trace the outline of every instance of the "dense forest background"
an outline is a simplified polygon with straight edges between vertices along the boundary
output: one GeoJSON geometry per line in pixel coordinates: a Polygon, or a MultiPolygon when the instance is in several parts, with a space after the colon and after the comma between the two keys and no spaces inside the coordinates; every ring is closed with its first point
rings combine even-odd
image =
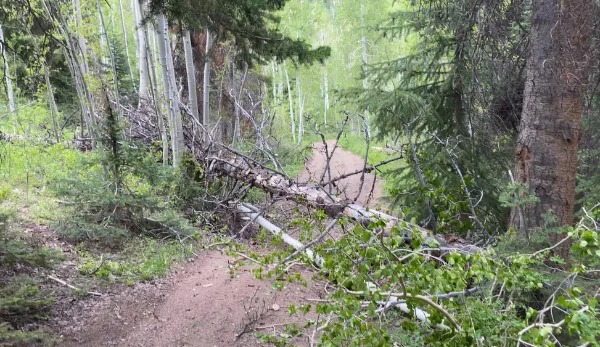
{"type": "MultiPolygon", "coordinates": [[[[328,318],[316,324],[309,341],[326,346],[467,346],[599,346],[600,244],[598,221],[600,214],[600,101],[600,6],[596,0],[509,0],[505,1],[229,0],[0,0],[0,50],[2,63],[0,109],[0,345],[55,345],[60,332],[46,326],[61,295],[83,295],[86,301],[116,282],[134,286],[166,275],[174,263],[192,260],[209,245],[222,244],[260,266],[256,275],[271,277],[275,283],[298,278],[286,265],[295,258],[332,286],[326,301],[297,309],[328,318]],[[367,207],[343,195],[330,157],[338,146],[365,158],[357,172],[362,190],[367,172],[384,180],[385,197],[367,207]],[[325,146],[326,169],[310,181],[300,179],[316,142],[325,146]],[[65,282],[55,276],[56,268],[67,268],[74,293],[57,293],[52,287],[65,282]],[[293,203],[293,218],[276,208],[293,203]],[[39,235],[53,235],[57,243],[42,242],[39,235]],[[254,222],[261,225],[253,235],[245,233],[254,222]],[[261,240],[261,251],[247,246],[261,240]]],[[[293,334],[287,334],[261,335],[264,343],[286,346],[293,334]]]]}

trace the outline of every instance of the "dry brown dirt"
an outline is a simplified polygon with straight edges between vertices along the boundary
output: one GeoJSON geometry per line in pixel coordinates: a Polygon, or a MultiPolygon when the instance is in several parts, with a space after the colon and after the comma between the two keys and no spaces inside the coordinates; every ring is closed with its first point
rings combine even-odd
{"type": "MultiPolygon", "coordinates": [[[[301,271],[304,278],[309,279],[306,286],[296,283],[287,283],[282,292],[272,288],[272,280],[257,280],[251,272],[251,265],[232,272],[231,263],[235,260],[219,251],[207,251],[191,262],[175,268],[166,278],[149,283],[141,283],[132,287],[114,286],[101,297],[88,297],[61,304],[52,323],[55,331],[62,335],[64,347],[77,346],[141,346],[145,347],[190,346],[204,347],[223,346],[259,346],[266,345],[257,339],[256,333],[281,334],[286,323],[297,323],[301,328],[310,319],[319,319],[315,314],[290,316],[287,309],[291,305],[316,304],[325,297],[325,283],[312,279],[310,270],[294,266],[294,270],[301,271]]],[[[363,158],[337,147],[331,163],[333,177],[362,168],[363,158]]],[[[315,144],[313,157],[307,164],[301,180],[318,180],[325,167],[324,144],[315,144]]],[[[356,202],[365,204],[376,201],[381,195],[381,185],[377,180],[373,186],[374,175],[366,175],[363,189],[356,202]]],[[[354,199],[359,191],[360,175],[355,175],[338,183],[336,192],[350,200],[354,199]]],[[[298,336],[289,341],[294,345],[309,346],[314,327],[308,327],[298,336]]],[[[329,142],[329,148],[333,148],[333,142],[329,142]]]]}
{"type": "MultiPolygon", "coordinates": [[[[340,197],[365,206],[374,207],[378,200],[382,195],[382,182],[370,173],[366,173],[364,177],[361,190],[361,174],[354,175],[335,182],[333,193],[340,197]]],[[[331,178],[334,178],[363,169],[365,159],[338,146],[333,153],[330,162],[330,166],[331,178]]],[[[305,165],[305,171],[300,175],[300,180],[318,183],[323,173],[326,169],[327,157],[325,146],[322,142],[313,144],[313,156],[305,165]]],[[[327,148],[330,156],[335,144],[334,139],[327,141],[327,148]]],[[[330,181],[327,172],[324,178],[324,182],[330,181]]]]}

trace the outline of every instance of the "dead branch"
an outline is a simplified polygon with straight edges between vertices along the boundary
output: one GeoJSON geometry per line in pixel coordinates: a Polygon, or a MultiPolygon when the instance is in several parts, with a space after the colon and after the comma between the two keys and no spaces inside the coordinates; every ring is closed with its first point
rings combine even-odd
{"type": "Polygon", "coordinates": [[[378,163],[374,165],[369,165],[361,169],[348,173],[338,176],[334,178],[329,181],[321,183],[320,186],[324,187],[328,185],[352,176],[363,173],[370,173],[374,170],[378,169],[380,167],[399,160],[404,158],[400,155],[399,157],[395,157],[378,163]]]}
{"type": "MultiPolygon", "coordinates": [[[[82,291],[81,289],[70,284],[56,277],[51,275],[47,275],[48,278],[56,282],[73,290],[78,291],[82,291]]],[[[86,293],[91,295],[98,296],[102,296],[102,294],[97,292],[89,291],[86,292],[86,293]]]]}

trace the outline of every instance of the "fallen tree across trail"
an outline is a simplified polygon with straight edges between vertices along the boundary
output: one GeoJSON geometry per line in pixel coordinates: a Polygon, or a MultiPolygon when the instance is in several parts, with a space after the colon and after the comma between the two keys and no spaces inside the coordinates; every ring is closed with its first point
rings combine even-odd
{"type": "MultiPolygon", "coordinates": [[[[274,197],[280,197],[297,202],[311,208],[322,209],[330,218],[336,218],[340,215],[344,215],[356,221],[366,227],[380,220],[385,222],[385,227],[380,231],[384,236],[389,234],[392,228],[396,227],[401,228],[410,244],[410,237],[414,231],[418,231],[425,242],[423,243],[434,248],[439,247],[443,253],[448,253],[452,250],[464,253],[476,253],[480,248],[455,237],[446,238],[441,235],[436,235],[429,230],[380,211],[374,210],[339,198],[327,192],[321,184],[315,185],[307,183],[303,184],[296,182],[280,172],[266,167],[255,160],[224,147],[231,154],[227,157],[217,156],[208,156],[204,158],[207,173],[227,177],[244,182],[269,193],[274,197]]],[[[363,169],[369,170],[370,166],[363,169]]],[[[255,214],[259,211],[251,211],[255,214]]],[[[356,174],[362,172],[357,170],[356,174]]],[[[248,205],[242,207],[247,209],[248,205]]]]}

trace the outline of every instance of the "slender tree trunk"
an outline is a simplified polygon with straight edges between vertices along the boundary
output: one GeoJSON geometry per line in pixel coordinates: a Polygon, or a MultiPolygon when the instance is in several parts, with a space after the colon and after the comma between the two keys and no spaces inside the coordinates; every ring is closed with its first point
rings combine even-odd
{"type": "Polygon", "coordinates": [[[150,71],[148,61],[151,60],[147,58],[149,50],[148,40],[147,25],[143,23],[144,13],[142,6],[137,0],[133,0],[132,2],[136,24],[137,50],[139,75],[138,96],[139,98],[138,107],[142,107],[148,101],[149,91],[150,71]]]}
{"type": "Polygon", "coordinates": [[[44,63],[44,74],[47,90],[48,102],[52,120],[53,126],[53,131],[56,143],[60,142],[59,129],[57,119],[59,112],[55,99],[52,85],[50,79],[50,74],[48,65],[44,63]]]}
{"type": "Polygon", "coordinates": [[[128,44],[127,31],[124,18],[122,0],[119,0],[119,10],[121,26],[122,28],[123,38],[125,50],[127,62],[129,72],[132,83],[136,84],[135,83],[135,80],[133,75],[133,71],[130,58],[129,46],[128,44]]]}
{"type": "MultiPolygon", "coordinates": [[[[150,41],[148,33],[148,26],[144,24],[143,29],[144,38],[146,45],[146,60],[145,65],[147,66],[150,73],[148,77],[148,84],[152,101],[157,117],[157,121],[162,144],[162,157],[163,165],[168,165],[169,151],[169,140],[162,109],[160,104],[160,100],[157,86],[159,82],[156,74],[155,57],[155,44],[154,45],[154,49],[151,49],[149,43],[150,41]]],[[[154,32],[152,43],[156,43],[157,38],[154,32]]]]}
{"type": "Polygon", "coordinates": [[[300,144],[302,140],[304,130],[303,127],[303,116],[304,104],[305,96],[302,94],[301,89],[301,85],[300,78],[298,77],[296,78],[297,92],[297,96],[298,102],[297,100],[298,108],[298,136],[297,143],[300,144]]]}
{"type": "Polygon", "coordinates": [[[327,124],[327,120],[328,112],[330,107],[329,94],[329,84],[327,68],[325,67],[324,66],[323,79],[323,87],[324,99],[323,97],[324,103],[324,124],[327,124]]]}
{"type": "Polygon", "coordinates": [[[113,48],[111,47],[104,20],[104,17],[101,5],[100,0],[97,0],[97,8],[99,16],[100,22],[101,31],[101,35],[104,39],[108,49],[109,56],[113,77],[113,82],[115,97],[116,107],[112,108],[109,104],[110,109],[117,109],[115,116],[118,123],[122,118],[122,112],[120,106],[120,98],[119,85],[116,64],[113,48]]]}
{"type": "Polygon", "coordinates": [[[196,75],[192,49],[191,42],[190,34],[189,30],[185,30],[183,36],[183,41],[185,56],[185,61],[187,78],[189,106],[193,115],[194,119],[193,125],[195,138],[197,131],[197,124],[199,124],[199,113],[197,91],[196,79],[196,75]]]}
{"type": "MultiPolygon", "coordinates": [[[[63,48],[67,62],[75,84],[75,89],[79,99],[82,121],[82,132],[81,136],[83,137],[83,128],[85,127],[89,135],[92,139],[92,147],[95,147],[95,115],[93,99],[88,87],[85,77],[88,70],[85,44],[85,40],[82,36],[78,36],[79,50],[74,47],[74,37],[72,34],[59,6],[53,8],[51,3],[43,0],[42,4],[49,18],[55,18],[59,24],[58,29],[65,39],[65,44],[63,48]]],[[[74,0],[74,4],[76,13],[76,19],[81,17],[80,8],[78,4],[78,0],[74,0]]]]}
{"type": "Polygon", "coordinates": [[[210,52],[212,44],[211,35],[208,29],[206,31],[206,39],[205,56],[203,78],[203,119],[202,123],[205,130],[203,133],[203,142],[207,142],[209,137],[210,117],[209,118],[210,110],[210,102],[209,98],[210,84],[210,52]]]}
{"type": "MultiPolygon", "coordinates": [[[[89,72],[89,68],[87,62],[87,45],[85,37],[79,33],[77,40],[81,57],[79,60],[81,72],[85,75],[89,72]]],[[[81,7],[80,0],[73,0],[73,3],[75,15],[76,31],[80,33],[83,23],[82,11],[81,7]]]]}
{"type": "MultiPolygon", "coordinates": [[[[367,74],[368,54],[368,46],[367,41],[364,30],[365,25],[364,0],[361,4],[361,21],[362,31],[361,40],[362,60],[361,69],[363,74],[362,85],[365,90],[368,88],[367,74]]],[[[365,130],[369,138],[371,137],[370,120],[370,113],[366,110],[364,111],[365,123],[366,129],[365,130]]]]}
{"type": "Polygon", "coordinates": [[[296,132],[293,102],[293,100],[290,82],[288,71],[284,64],[285,74],[287,85],[288,92],[289,106],[290,113],[291,127],[291,131],[292,137],[294,144],[296,141],[296,132]]]}
{"type": "MultiPolygon", "coordinates": [[[[11,116],[16,118],[16,105],[10,73],[8,58],[6,53],[3,29],[0,23],[0,50],[4,64],[3,65],[4,70],[5,84],[9,106],[9,110],[11,114],[11,116]]],[[[14,130],[16,133],[16,125],[14,130]]]]}
{"type": "MultiPolygon", "coordinates": [[[[237,95],[233,95],[234,99],[234,106],[233,129],[234,137],[232,142],[233,146],[238,139],[241,143],[242,138],[241,136],[240,119],[241,109],[243,104],[243,100],[242,95],[248,71],[248,64],[244,64],[244,70],[240,80],[240,83],[237,95]]],[[[235,81],[235,65],[236,64],[232,63],[232,84],[235,85],[233,82],[235,81]]]]}
{"type": "Polygon", "coordinates": [[[276,80],[276,76],[275,61],[271,61],[272,81],[272,87],[273,101],[273,105],[277,105],[278,98],[276,80]]]}
{"type": "Polygon", "coordinates": [[[157,33],[159,41],[158,46],[159,46],[160,62],[162,69],[163,80],[165,92],[167,96],[169,104],[168,118],[171,138],[171,146],[172,150],[173,166],[178,167],[182,156],[183,146],[182,131],[180,131],[181,121],[181,116],[178,101],[178,95],[176,87],[173,83],[174,77],[174,72],[172,68],[172,58],[170,42],[168,34],[167,22],[164,14],[157,15],[157,33]]]}
{"type": "MultiPolygon", "coordinates": [[[[576,170],[578,161],[577,154],[581,132],[581,115],[584,108],[583,96],[589,78],[592,49],[591,35],[597,10],[594,0],[534,0],[532,4],[532,17],[530,39],[530,56],[527,67],[527,75],[524,94],[524,102],[516,155],[516,181],[527,186],[529,194],[536,196],[540,201],[522,207],[522,215],[524,220],[520,220],[518,211],[514,209],[511,218],[511,225],[520,229],[523,236],[527,238],[529,229],[557,226],[572,225],[574,216],[576,170]],[[550,213],[554,222],[548,224],[550,213]]],[[[568,260],[569,244],[565,242],[556,253],[568,260]]],[[[554,241],[561,239],[562,235],[554,235],[554,241]]]]}

